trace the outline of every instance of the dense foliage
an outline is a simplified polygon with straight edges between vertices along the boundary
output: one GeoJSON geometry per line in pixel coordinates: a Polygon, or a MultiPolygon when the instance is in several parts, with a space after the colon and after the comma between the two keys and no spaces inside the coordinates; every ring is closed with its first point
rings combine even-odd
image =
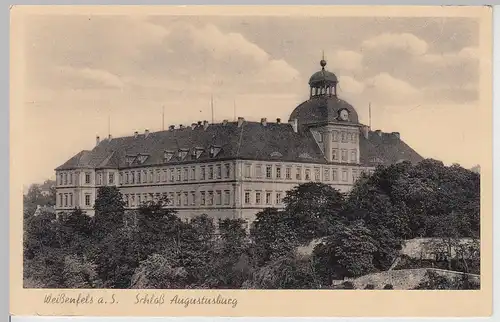
{"type": "Polygon", "coordinates": [[[472,290],[480,289],[479,283],[466,275],[459,276],[452,278],[448,278],[431,271],[427,272],[423,281],[414,289],[417,290],[472,290]]]}
{"type": "MultiPolygon", "coordinates": [[[[24,275],[26,287],[77,288],[243,288],[286,289],[331,288],[332,281],[353,278],[373,272],[387,270],[399,255],[405,239],[420,237],[438,237],[448,246],[457,248],[459,239],[464,237],[479,238],[480,175],[455,165],[448,167],[435,160],[425,160],[416,165],[405,162],[386,167],[380,167],[371,175],[363,175],[349,194],[345,195],[328,185],[313,182],[300,185],[288,192],[282,209],[267,208],[259,213],[248,232],[242,219],[226,219],[217,221],[205,215],[194,217],[188,222],[181,221],[174,209],[165,206],[167,200],[146,203],[134,211],[126,211],[120,191],[114,187],[99,188],[95,204],[95,216],[91,218],[77,209],[58,216],[48,213],[34,214],[37,203],[52,204],[33,187],[25,197],[24,275]],[[309,245],[315,241],[311,255],[298,254],[297,247],[309,245]]],[[[462,271],[476,271],[480,257],[464,258],[465,250],[460,257],[451,258],[445,266],[462,271]]],[[[404,258],[401,265],[418,266],[417,262],[404,258]]],[[[347,289],[351,287],[348,282],[340,288],[347,289]]]]}

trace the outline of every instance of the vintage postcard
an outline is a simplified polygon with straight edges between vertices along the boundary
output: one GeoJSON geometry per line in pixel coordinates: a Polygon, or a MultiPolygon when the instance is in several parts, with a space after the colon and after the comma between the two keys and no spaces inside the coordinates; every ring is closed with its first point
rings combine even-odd
{"type": "Polygon", "coordinates": [[[287,6],[15,6],[11,8],[11,237],[11,314],[16,315],[193,316],[484,316],[492,313],[492,15],[491,7],[287,6]]]}

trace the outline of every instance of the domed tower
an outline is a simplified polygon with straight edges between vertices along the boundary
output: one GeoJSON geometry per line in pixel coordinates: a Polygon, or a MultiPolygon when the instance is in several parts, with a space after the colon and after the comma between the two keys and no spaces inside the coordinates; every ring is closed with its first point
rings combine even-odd
{"type": "Polygon", "coordinates": [[[320,62],[321,70],[315,73],[311,76],[309,81],[310,89],[310,97],[317,96],[325,95],[330,96],[337,96],[337,87],[338,81],[337,76],[333,73],[326,70],[325,71],[325,67],[327,63],[325,59],[322,59],[320,62]]]}
{"type": "Polygon", "coordinates": [[[310,91],[310,98],[296,107],[290,116],[290,121],[296,120],[299,131],[306,132],[310,131],[329,162],[355,164],[359,164],[359,143],[360,127],[362,126],[359,122],[358,115],[354,107],[345,101],[338,98],[337,93],[338,78],[335,74],[326,70],[325,67],[328,64],[324,58],[320,62],[321,70],[315,73],[311,76],[309,81],[310,91]]]}

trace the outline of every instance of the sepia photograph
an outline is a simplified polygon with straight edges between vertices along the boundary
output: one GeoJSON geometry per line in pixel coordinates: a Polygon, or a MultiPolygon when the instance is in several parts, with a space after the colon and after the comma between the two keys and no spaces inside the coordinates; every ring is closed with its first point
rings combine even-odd
{"type": "Polygon", "coordinates": [[[491,221],[491,204],[484,205],[484,180],[491,181],[491,76],[483,71],[492,62],[491,45],[482,38],[489,11],[477,6],[476,14],[448,14],[445,7],[430,14],[410,15],[365,9],[337,15],[335,7],[322,7],[308,13],[300,10],[257,12],[210,10],[163,12],[152,7],[146,10],[101,13],[88,10],[27,10],[19,21],[21,35],[16,42],[23,53],[11,60],[20,66],[19,126],[17,167],[22,188],[22,215],[12,214],[23,228],[18,238],[23,290],[44,290],[42,303],[72,303],[71,295],[56,290],[216,290],[201,297],[134,295],[134,304],[166,302],[179,305],[218,304],[229,308],[237,306],[234,294],[217,292],[227,290],[305,290],[363,294],[380,290],[395,291],[478,291],[491,288],[491,276],[484,277],[484,220],[491,221]]]}

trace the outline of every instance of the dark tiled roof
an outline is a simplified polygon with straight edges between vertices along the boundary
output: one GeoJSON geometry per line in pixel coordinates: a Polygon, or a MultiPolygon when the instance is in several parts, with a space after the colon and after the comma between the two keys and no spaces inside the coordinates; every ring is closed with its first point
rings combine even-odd
{"type": "Polygon", "coordinates": [[[312,75],[310,78],[309,83],[311,86],[318,85],[322,85],[331,83],[335,83],[339,82],[337,76],[333,73],[326,70],[320,70],[312,75]]]}
{"type": "Polygon", "coordinates": [[[291,114],[290,116],[290,120],[297,119],[299,126],[309,124],[331,122],[344,122],[338,120],[339,112],[342,109],[347,109],[349,112],[349,123],[359,123],[358,115],[353,106],[345,101],[334,96],[324,96],[319,96],[313,97],[297,106],[291,114]]]}
{"type": "Polygon", "coordinates": [[[360,162],[363,164],[370,164],[374,165],[379,164],[387,165],[396,163],[405,160],[414,163],[420,162],[424,158],[399,138],[399,134],[391,133],[386,133],[374,131],[369,131],[367,140],[363,135],[360,135],[359,146],[360,144],[360,162]]]}
{"type": "MultiPolygon", "coordinates": [[[[166,164],[173,164],[185,162],[236,159],[263,160],[275,160],[293,162],[327,163],[323,154],[310,132],[294,132],[291,125],[284,123],[269,123],[265,126],[258,122],[245,122],[240,126],[235,122],[211,124],[205,129],[201,124],[194,128],[188,127],[156,132],[134,136],[116,138],[103,140],[91,151],[82,151],[55,170],[90,167],[91,168],[119,168],[166,164]],[[141,163],[135,162],[130,165],[126,159],[133,158],[139,154],[143,156],[145,160],[141,163]],[[164,151],[173,151],[173,155],[169,162],[164,161],[164,151]],[[209,156],[210,147],[215,147],[221,150],[213,157],[209,156]],[[184,159],[180,160],[177,152],[183,148],[187,153],[184,159]],[[197,158],[191,154],[197,147],[201,153],[197,158]]],[[[400,140],[391,138],[386,135],[380,137],[371,131],[369,140],[360,138],[360,155],[362,162],[366,164],[375,156],[383,159],[385,163],[395,162],[403,158],[421,158],[418,154],[400,140]]]]}
{"type": "Polygon", "coordinates": [[[67,169],[84,168],[88,168],[92,166],[89,162],[89,158],[91,154],[91,151],[84,150],[78,153],[56,169],[56,170],[67,169]]]}
{"type": "Polygon", "coordinates": [[[251,159],[325,163],[326,161],[321,151],[310,133],[305,134],[295,133],[290,125],[286,123],[269,123],[265,126],[257,122],[245,122],[240,127],[234,122],[211,124],[205,129],[202,124],[193,129],[189,127],[165,131],[155,132],[133,136],[116,138],[101,141],[92,151],[82,151],[55,170],[78,168],[84,166],[100,168],[114,168],[129,167],[126,156],[136,156],[140,154],[148,157],[142,164],[135,163],[131,165],[142,166],[164,164],[164,151],[170,151],[175,153],[169,163],[189,162],[195,160],[199,162],[211,160],[236,159],[251,159]],[[179,159],[177,153],[181,149],[188,149],[186,157],[182,160],[179,159]],[[221,149],[215,157],[210,157],[209,152],[212,146],[221,149]],[[194,148],[200,148],[201,153],[197,159],[191,154],[194,148]],[[82,159],[87,160],[87,164],[82,164],[82,159]]]}

